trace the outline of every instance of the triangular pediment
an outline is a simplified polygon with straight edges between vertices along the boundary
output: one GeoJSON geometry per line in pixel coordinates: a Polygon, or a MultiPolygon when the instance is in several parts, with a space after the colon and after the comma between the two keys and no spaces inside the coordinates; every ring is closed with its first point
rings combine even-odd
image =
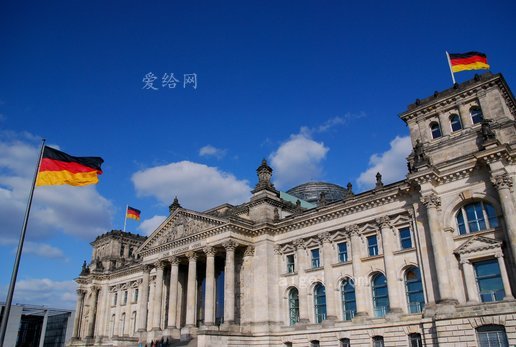
{"type": "Polygon", "coordinates": [[[140,248],[140,251],[148,250],[158,246],[173,242],[210,229],[215,228],[228,223],[228,221],[222,218],[212,217],[214,216],[183,209],[178,209],[171,214],[147,239],[140,248]]]}
{"type": "Polygon", "coordinates": [[[454,253],[459,254],[475,253],[487,250],[493,250],[500,249],[502,242],[494,239],[480,236],[476,236],[471,238],[454,250],[454,253]]]}

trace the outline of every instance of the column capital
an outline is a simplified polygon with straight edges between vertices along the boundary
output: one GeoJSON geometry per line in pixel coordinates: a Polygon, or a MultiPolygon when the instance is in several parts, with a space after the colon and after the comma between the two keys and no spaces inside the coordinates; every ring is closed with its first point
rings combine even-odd
{"type": "Polygon", "coordinates": [[[329,232],[323,232],[319,234],[318,235],[318,236],[321,242],[324,243],[330,243],[331,241],[331,236],[329,232]]]}
{"type": "Polygon", "coordinates": [[[245,257],[250,257],[254,256],[255,252],[255,247],[253,246],[247,246],[245,251],[244,254],[245,257]]]}
{"type": "Polygon", "coordinates": [[[303,239],[297,239],[293,241],[293,244],[296,249],[297,250],[304,249],[305,247],[305,243],[303,239]]]}
{"type": "Polygon", "coordinates": [[[159,269],[163,269],[165,267],[166,263],[166,261],[162,259],[159,260],[154,263],[154,267],[159,270],[159,269]]]}
{"type": "Polygon", "coordinates": [[[185,254],[185,256],[190,260],[188,261],[192,262],[196,261],[198,257],[197,253],[193,251],[190,251],[185,254]]]}
{"type": "Polygon", "coordinates": [[[279,245],[274,245],[273,250],[275,255],[280,255],[282,254],[281,250],[281,246],[279,245]]]}
{"type": "Polygon", "coordinates": [[[460,264],[471,264],[471,263],[470,259],[461,259],[460,262],[460,264]]]}
{"type": "Polygon", "coordinates": [[[346,232],[350,235],[348,236],[356,236],[360,237],[361,235],[359,226],[357,224],[353,224],[345,227],[346,232]]]}
{"type": "Polygon", "coordinates": [[[503,256],[502,252],[498,252],[494,254],[495,258],[502,258],[503,260],[503,256]]]}
{"type": "Polygon", "coordinates": [[[432,193],[421,197],[420,201],[427,209],[430,208],[440,208],[441,204],[441,198],[434,193],[432,193]]]}
{"type": "Polygon", "coordinates": [[[236,242],[232,240],[229,240],[225,242],[221,245],[227,250],[225,251],[234,251],[237,246],[237,244],[236,242]]]}
{"type": "Polygon", "coordinates": [[[100,291],[101,287],[100,289],[100,286],[96,285],[94,285],[90,287],[90,291],[93,293],[100,291]]]}
{"type": "Polygon", "coordinates": [[[168,262],[172,265],[178,265],[180,262],[179,258],[176,256],[171,256],[168,258],[168,262]]]}
{"type": "Polygon", "coordinates": [[[151,264],[146,264],[142,266],[142,268],[143,272],[149,274],[153,267],[151,264]]]}
{"type": "Polygon", "coordinates": [[[80,289],[76,289],[76,294],[79,296],[83,296],[87,293],[86,292],[84,289],[78,288],[80,289]]]}
{"type": "Polygon", "coordinates": [[[207,257],[214,257],[216,253],[216,251],[214,247],[210,246],[205,246],[203,250],[207,257]]]}
{"type": "Polygon", "coordinates": [[[501,174],[491,177],[491,181],[493,185],[497,190],[504,189],[511,189],[513,185],[512,179],[506,172],[505,174],[501,174]]]}
{"type": "Polygon", "coordinates": [[[381,229],[388,229],[392,228],[392,225],[391,220],[389,216],[383,216],[376,219],[376,223],[378,224],[381,229]]]}

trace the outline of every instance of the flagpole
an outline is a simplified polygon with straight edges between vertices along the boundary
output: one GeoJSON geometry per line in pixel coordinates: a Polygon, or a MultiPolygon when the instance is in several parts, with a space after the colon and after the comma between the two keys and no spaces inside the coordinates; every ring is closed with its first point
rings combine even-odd
{"type": "Polygon", "coordinates": [[[124,233],[126,231],[126,227],[127,215],[128,205],[126,205],[126,211],[124,215],[125,215],[124,220],[124,225],[123,229],[124,233]]]}
{"type": "Polygon", "coordinates": [[[450,70],[452,78],[453,83],[455,86],[456,80],[455,82],[454,74],[452,69],[450,57],[448,52],[446,50],[446,54],[450,70]]]}
{"type": "Polygon", "coordinates": [[[4,346],[4,342],[8,320],[14,292],[19,266],[21,256],[26,232],[28,220],[29,218],[34,191],[39,170],[45,146],[45,139],[42,139],[42,142],[37,166],[36,167],[32,184],[28,199],[25,215],[18,246],[9,287],[0,327],[0,346],[4,346]]]}

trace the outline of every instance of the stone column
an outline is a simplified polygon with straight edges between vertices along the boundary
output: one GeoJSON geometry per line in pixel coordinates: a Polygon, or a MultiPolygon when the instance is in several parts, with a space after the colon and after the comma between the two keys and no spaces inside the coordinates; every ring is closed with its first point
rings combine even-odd
{"type": "Polygon", "coordinates": [[[178,272],[179,258],[173,256],[168,259],[171,265],[170,275],[169,290],[168,322],[167,324],[169,329],[175,329],[176,327],[177,306],[178,284],[178,272]]]}
{"type": "Polygon", "coordinates": [[[469,259],[462,259],[460,262],[463,268],[466,288],[468,297],[467,302],[470,303],[477,303],[479,302],[476,281],[473,267],[469,259]]]}
{"type": "Polygon", "coordinates": [[[511,192],[513,184],[511,176],[507,174],[500,174],[502,175],[497,175],[491,178],[491,181],[497,190],[500,197],[501,206],[503,211],[505,223],[507,228],[507,234],[509,243],[509,247],[512,253],[512,258],[516,260],[516,218],[513,218],[516,214],[513,197],[511,192]]]}
{"type": "Polygon", "coordinates": [[[395,263],[393,251],[394,246],[398,244],[392,228],[390,219],[387,215],[377,219],[376,221],[381,230],[383,246],[384,262],[384,267],[386,275],[390,310],[392,312],[401,312],[401,305],[399,295],[400,291],[398,287],[397,272],[397,267],[395,263]]]}
{"type": "Polygon", "coordinates": [[[153,303],[153,309],[152,330],[158,331],[161,330],[161,320],[162,304],[163,282],[163,275],[165,263],[164,261],[159,261],[154,264],[157,270],[155,291],[153,303]]]}
{"type": "Polygon", "coordinates": [[[438,208],[441,204],[441,200],[437,195],[432,193],[422,197],[421,202],[425,205],[427,213],[428,224],[436,270],[436,272],[439,291],[439,302],[456,302],[452,295],[451,291],[452,287],[450,283],[447,264],[449,256],[444,236],[440,226],[438,214],[438,208]]]}
{"type": "Polygon", "coordinates": [[[141,293],[139,300],[140,300],[139,304],[138,321],[138,331],[143,332],[147,330],[147,322],[148,304],[149,288],[149,284],[150,272],[152,268],[151,265],[145,265],[143,268],[143,278],[140,291],[141,293]]]}
{"type": "Polygon", "coordinates": [[[205,310],[204,325],[209,326],[214,325],[215,319],[215,250],[212,246],[208,246],[203,249],[206,255],[206,271],[205,294],[205,310]]]}
{"type": "Polygon", "coordinates": [[[505,293],[504,300],[510,300],[514,299],[513,295],[512,294],[510,283],[507,271],[502,253],[499,253],[495,254],[496,259],[497,258],[500,270],[500,272],[504,288],[505,293]]]}
{"type": "Polygon", "coordinates": [[[97,299],[99,288],[95,286],[92,286],[90,290],[91,290],[90,312],[90,318],[88,322],[88,328],[87,337],[93,337],[94,335],[94,331],[96,315],[97,299]]]}
{"type": "Polygon", "coordinates": [[[81,289],[77,289],[76,294],[77,292],[77,301],[75,310],[74,325],[73,333],[72,338],[75,339],[79,339],[80,337],[80,327],[82,319],[83,306],[84,306],[85,291],[81,289]]]}
{"type": "Polygon", "coordinates": [[[234,324],[235,314],[235,262],[234,260],[236,244],[235,242],[230,240],[224,243],[223,245],[226,250],[225,273],[225,280],[224,313],[224,324],[234,324]]]}
{"type": "Polygon", "coordinates": [[[323,245],[324,276],[326,293],[326,300],[327,320],[337,320],[337,305],[335,305],[335,297],[336,293],[333,275],[333,269],[331,264],[334,259],[332,250],[332,246],[330,238],[330,234],[328,232],[324,232],[318,235],[323,245]]]}
{"type": "Polygon", "coordinates": [[[195,298],[196,294],[196,268],[197,254],[194,252],[189,252],[185,254],[189,258],[188,275],[187,286],[186,321],[186,327],[195,327],[196,302],[195,298]]]}
{"type": "Polygon", "coordinates": [[[354,282],[355,286],[355,291],[357,311],[355,316],[368,316],[367,298],[365,297],[368,295],[367,290],[367,280],[362,273],[361,268],[361,252],[362,242],[360,234],[358,225],[352,225],[346,228],[346,229],[350,236],[351,242],[352,263],[353,277],[354,282]]]}
{"type": "Polygon", "coordinates": [[[297,256],[297,264],[296,264],[298,272],[299,284],[298,292],[299,296],[299,323],[309,323],[308,307],[309,303],[310,305],[307,293],[307,288],[309,284],[306,280],[305,273],[305,265],[306,253],[305,244],[302,239],[298,239],[294,241],[294,247],[296,248],[297,256]]]}

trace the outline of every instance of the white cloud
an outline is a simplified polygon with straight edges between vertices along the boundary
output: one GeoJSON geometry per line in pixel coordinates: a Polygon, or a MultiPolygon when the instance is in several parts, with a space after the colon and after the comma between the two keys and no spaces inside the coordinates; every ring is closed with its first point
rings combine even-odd
{"type": "MultiPolygon", "coordinates": [[[[23,250],[23,254],[31,254],[42,257],[49,258],[65,258],[63,251],[60,249],[51,245],[45,243],[33,242],[29,241],[24,243],[23,250]]],[[[0,239],[0,245],[4,246],[13,246],[12,251],[13,254],[16,253],[17,247],[19,240],[15,239],[7,239],[3,238],[5,239],[0,239]]]]}
{"type": "Polygon", "coordinates": [[[322,162],[325,158],[329,148],[325,146],[322,142],[317,142],[310,138],[310,136],[302,131],[300,134],[292,135],[286,142],[282,143],[278,149],[270,155],[270,162],[274,170],[274,182],[277,187],[283,189],[311,180],[317,179],[322,173],[322,162]]]}
{"type": "MultiPolygon", "coordinates": [[[[74,309],[77,297],[76,292],[77,284],[73,281],[56,281],[46,278],[40,279],[24,279],[17,282],[13,300],[16,303],[30,304],[45,305],[55,308],[74,309]]],[[[2,290],[3,294],[8,290],[2,290]]]]}
{"type": "Polygon", "coordinates": [[[226,155],[227,151],[228,150],[224,149],[217,148],[211,145],[207,145],[202,147],[199,151],[199,155],[202,156],[212,156],[218,158],[216,159],[221,159],[226,155]]]}
{"type": "Polygon", "coordinates": [[[369,168],[365,171],[361,173],[357,180],[360,189],[366,189],[374,187],[376,180],[376,175],[379,171],[382,175],[382,180],[384,184],[392,183],[404,178],[407,173],[407,169],[406,158],[412,150],[410,136],[401,137],[397,136],[390,143],[390,147],[386,152],[379,154],[374,154],[370,157],[369,164],[369,168]]]}
{"type": "MultiPolygon", "coordinates": [[[[39,187],[35,189],[30,218],[28,225],[27,238],[40,239],[57,231],[90,239],[104,232],[110,228],[113,208],[111,202],[106,199],[98,193],[95,186],[76,187],[66,186],[52,186],[48,187],[39,187]]],[[[0,239],[8,240],[17,239],[21,228],[26,207],[27,198],[31,185],[39,151],[33,135],[0,131],[0,239]]]]}
{"type": "Polygon", "coordinates": [[[139,228],[137,229],[142,231],[144,235],[148,236],[149,235],[154,231],[155,231],[158,226],[168,217],[164,216],[156,215],[148,219],[143,220],[138,227],[139,228]]]}
{"type": "Polygon", "coordinates": [[[197,210],[204,210],[226,202],[233,204],[240,204],[249,198],[251,188],[246,180],[239,180],[234,175],[222,171],[215,167],[210,167],[206,165],[188,161],[183,161],[150,168],[136,172],[132,177],[132,181],[139,196],[153,196],[165,204],[170,204],[176,195],[181,205],[186,208],[197,210]]]}

